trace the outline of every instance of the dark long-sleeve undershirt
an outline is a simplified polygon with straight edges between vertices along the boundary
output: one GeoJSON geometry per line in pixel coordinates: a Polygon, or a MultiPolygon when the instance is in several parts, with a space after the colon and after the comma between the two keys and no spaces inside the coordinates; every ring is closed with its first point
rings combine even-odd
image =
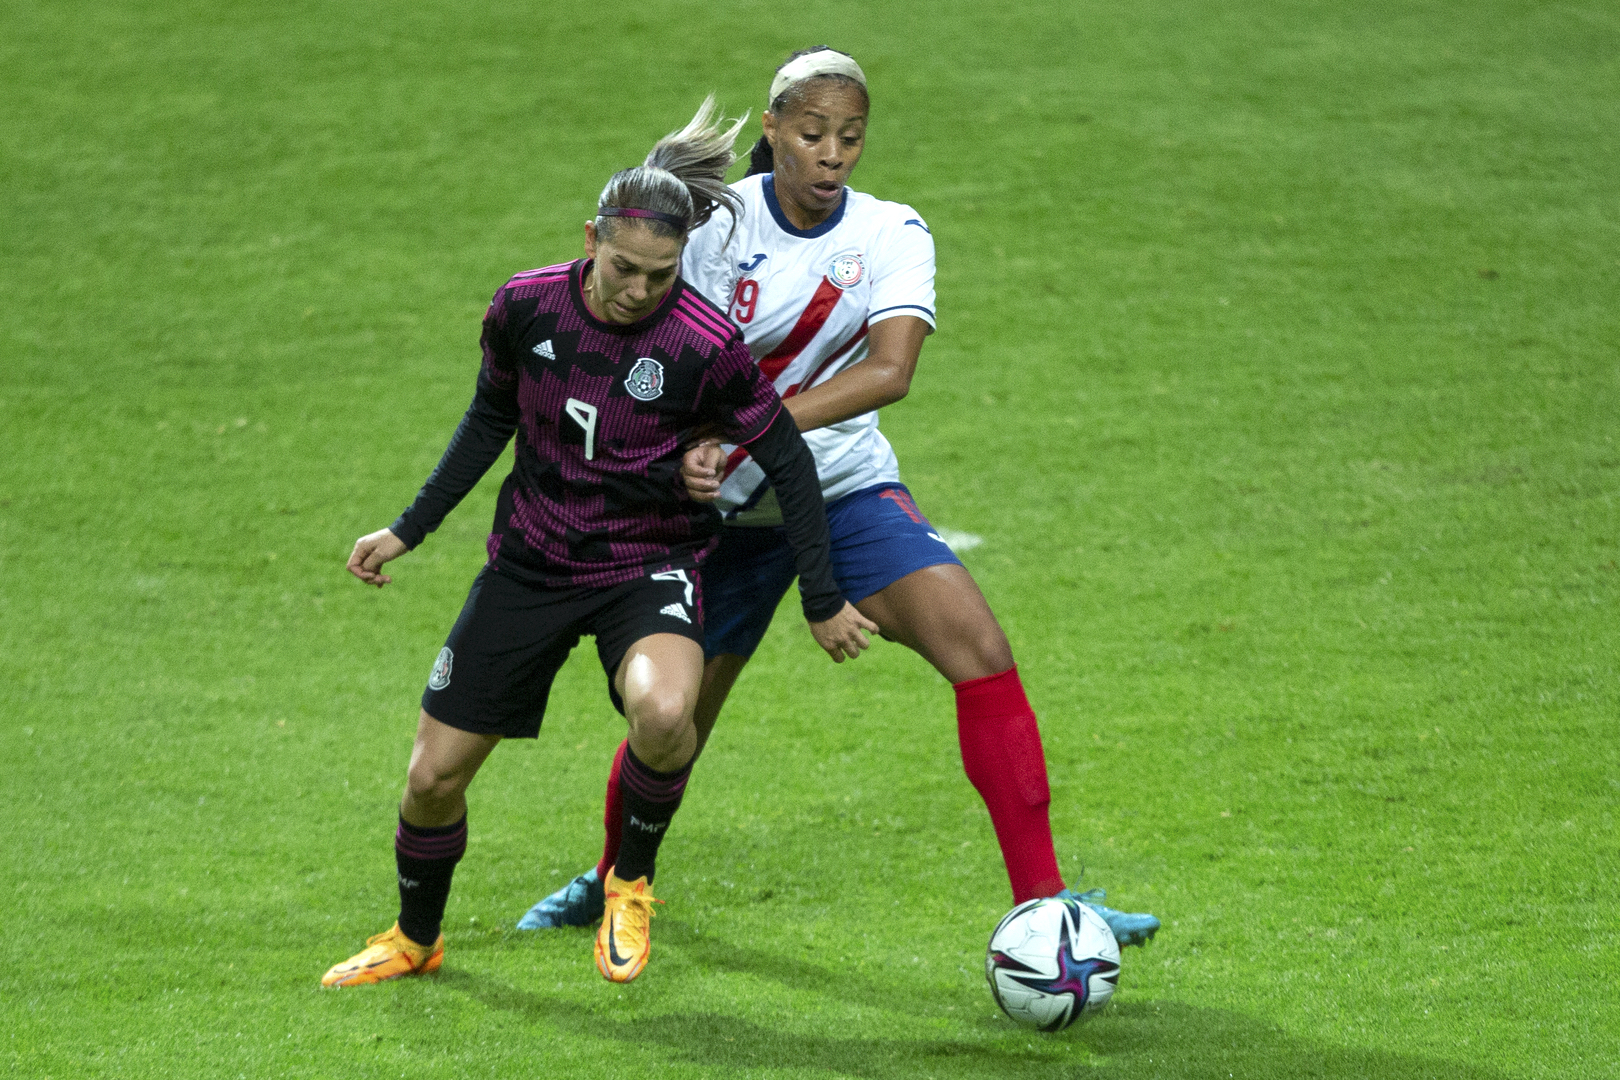
{"type": "Polygon", "coordinates": [[[411,505],[389,529],[410,549],[417,547],[469,493],[500,456],[518,426],[520,415],[516,392],[505,390],[481,374],[476,393],[440,460],[411,505]]]}
{"type": "Polygon", "coordinates": [[[746,446],[750,454],[765,472],[776,491],[789,543],[794,550],[804,616],[810,622],[822,622],[841,611],[844,602],[831,569],[829,529],[821,490],[813,456],[786,407],[781,409],[765,430],[746,446]]]}
{"type": "MultiPolygon", "coordinates": [[[[776,490],[788,539],[795,553],[803,610],[807,621],[820,622],[842,611],[843,601],[831,569],[829,532],[814,458],[787,410],[781,408],[768,426],[747,445],[750,455],[757,461],[776,490]]],[[[498,459],[520,422],[516,395],[490,382],[481,376],[478,390],[439,462],[412,503],[391,527],[391,531],[412,550],[445,519],[498,459]]]]}

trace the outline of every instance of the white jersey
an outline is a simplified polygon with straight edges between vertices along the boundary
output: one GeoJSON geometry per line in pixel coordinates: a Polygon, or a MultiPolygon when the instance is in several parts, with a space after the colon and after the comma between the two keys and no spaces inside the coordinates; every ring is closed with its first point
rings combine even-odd
{"type": "MultiPolygon", "coordinates": [[[[692,234],[682,260],[682,277],[728,314],[742,331],[749,349],[782,398],[790,397],[821,383],[868,356],[868,328],[884,319],[908,314],[934,325],[934,246],[927,225],[913,208],[845,188],[843,205],[813,230],[795,229],[778,206],[770,174],[748,176],[732,186],[745,207],[728,244],[733,218],[723,209],[692,234]]],[[[875,484],[899,481],[898,461],[879,428],[876,410],[805,434],[816,463],[824,498],[831,500],[875,484]]],[[[716,504],[730,524],[779,525],[782,516],[765,475],[745,451],[727,445],[727,472],[716,504]]]]}

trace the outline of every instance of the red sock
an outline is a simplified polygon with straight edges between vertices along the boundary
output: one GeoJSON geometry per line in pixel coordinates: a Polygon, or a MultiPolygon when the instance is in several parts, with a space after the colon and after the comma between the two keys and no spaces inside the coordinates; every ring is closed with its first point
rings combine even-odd
{"type": "Polygon", "coordinates": [[[955,684],[959,738],[965,771],[989,810],[1011,882],[1015,903],[1055,894],[1065,887],[1055,856],[1048,817],[1050,797],[1046,767],[1036,718],[1026,697],[1015,667],[998,674],[955,684]]]}
{"type": "Polygon", "coordinates": [[[619,783],[619,775],[628,744],[627,740],[618,747],[613,760],[606,789],[604,819],[605,837],[603,855],[597,866],[598,880],[605,881],[608,872],[616,863],[622,835],[622,800],[619,783]]]}

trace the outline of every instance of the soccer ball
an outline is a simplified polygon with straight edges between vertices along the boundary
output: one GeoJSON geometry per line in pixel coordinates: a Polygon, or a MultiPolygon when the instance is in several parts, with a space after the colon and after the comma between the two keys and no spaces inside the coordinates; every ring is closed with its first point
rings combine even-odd
{"type": "Polygon", "coordinates": [[[997,1004],[1014,1020],[1047,1031],[1060,1031],[1085,1014],[1101,1010],[1116,990],[1120,968],[1120,947],[1102,918],[1076,899],[1055,897],[1032,900],[1017,906],[1001,920],[990,938],[986,961],[986,976],[997,1004]]]}

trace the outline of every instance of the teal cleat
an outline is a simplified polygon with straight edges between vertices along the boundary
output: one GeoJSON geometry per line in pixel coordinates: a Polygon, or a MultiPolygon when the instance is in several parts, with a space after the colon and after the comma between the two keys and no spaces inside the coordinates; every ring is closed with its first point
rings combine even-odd
{"type": "Polygon", "coordinates": [[[550,929],[571,926],[589,926],[603,915],[605,904],[604,887],[594,866],[533,906],[517,924],[519,930],[550,929]]]}
{"type": "Polygon", "coordinates": [[[1074,899],[1084,904],[1103,919],[1122,948],[1131,945],[1142,946],[1155,935],[1161,926],[1160,920],[1151,914],[1121,912],[1103,905],[1106,894],[1103,889],[1098,888],[1079,893],[1071,889],[1065,889],[1057,896],[1074,899]]]}

